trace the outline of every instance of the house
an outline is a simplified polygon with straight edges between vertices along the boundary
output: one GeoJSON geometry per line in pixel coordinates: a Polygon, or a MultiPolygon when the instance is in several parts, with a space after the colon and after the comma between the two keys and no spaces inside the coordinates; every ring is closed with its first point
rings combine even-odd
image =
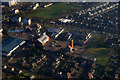
{"type": "Polygon", "coordinates": [[[18,0],[11,0],[7,2],[3,2],[2,4],[6,6],[9,6],[10,7],[15,5],[18,4],[18,0]]]}
{"type": "Polygon", "coordinates": [[[1,27],[0,29],[0,39],[2,37],[2,33],[3,29],[1,27]]]}
{"type": "Polygon", "coordinates": [[[31,30],[35,30],[38,34],[39,33],[42,27],[40,24],[36,23],[35,25],[32,25],[25,27],[28,28],[31,30]]]}
{"type": "Polygon", "coordinates": [[[93,74],[89,72],[88,75],[90,80],[91,79],[93,78],[93,74]]]}
{"type": "Polygon", "coordinates": [[[10,18],[12,22],[19,22],[19,24],[22,20],[22,18],[20,17],[12,17],[10,18]]]}
{"type": "Polygon", "coordinates": [[[26,25],[31,25],[31,19],[29,18],[15,17],[11,17],[10,20],[13,22],[15,22],[26,25]]]}
{"type": "Polygon", "coordinates": [[[116,73],[114,77],[116,80],[119,80],[120,79],[120,75],[116,73]]]}
{"type": "Polygon", "coordinates": [[[31,19],[27,18],[24,19],[23,18],[21,22],[26,25],[31,25],[31,19]]]}
{"type": "Polygon", "coordinates": [[[19,12],[19,9],[15,9],[13,12],[16,14],[20,13],[19,12]]]}
{"type": "Polygon", "coordinates": [[[44,8],[46,8],[54,4],[52,3],[48,3],[50,4],[44,5],[44,8]]]}
{"type": "Polygon", "coordinates": [[[36,3],[34,7],[33,6],[33,10],[35,10],[39,7],[39,3],[36,3]]]}
{"type": "Polygon", "coordinates": [[[2,51],[3,53],[2,54],[6,56],[10,56],[12,52],[16,50],[17,48],[25,43],[25,41],[21,39],[16,37],[13,37],[7,40],[8,41],[3,42],[2,47],[2,51]]]}
{"type": "Polygon", "coordinates": [[[12,17],[9,19],[13,22],[15,22],[26,25],[31,25],[31,19],[27,18],[17,17],[12,17]]]}
{"type": "Polygon", "coordinates": [[[18,2],[17,0],[11,0],[10,2],[9,0],[9,5],[10,7],[19,3],[18,2]]]}
{"type": "Polygon", "coordinates": [[[42,27],[41,25],[37,23],[36,25],[37,27],[37,32],[39,33],[42,27]]]}
{"type": "Polygon", "coordinates": [[[47,33],[51,33],[51,37],[53,38],[57,38],[64,30],[63,28],[56,28],[51,27],[50,29],[49,27],[47,31],[49,32],[47,33]]]}
{"type": "Polygon", "coordinates": [[[75,21],[71,19],[60,18],[62,19],[59,19],[59,21],[63,22],[61,23],[73,22],[75,21]]]}
{"type": "Polygon", "coordinates": [[[67,78],[71,78],[71,73],[67,72],[67,78]]]}
{"type": "Polygon", "coordinates": [[[43,33],[37,40],[43,45],[49,41],[49,37],[45,34],[47,33],[43,33]]]}

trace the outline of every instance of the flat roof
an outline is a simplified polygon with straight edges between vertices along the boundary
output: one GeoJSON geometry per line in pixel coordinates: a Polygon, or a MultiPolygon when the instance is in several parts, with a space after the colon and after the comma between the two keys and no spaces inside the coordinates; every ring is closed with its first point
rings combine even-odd
{"type": "Polygon", "coordinates": [[[43,33],[38,39],[38,41],[42,43],[44,45],[49,39],[49,37],[45,34],[43,33]]]}
{"type": "Polygon", "coordinates": [[[58,28],[50,27],[49,29],[48,27],[48,32],[54,33],[58,33],[62,30],[64,29],[62,28],[58,28]]]}
{"type": "Polygon", "coordinates": [[[15,37],[13,37],[9,39],[4,42],[3,41],[2,47],[2,51],[7,53],[11,53],[9,52],[14,49],[16,47],[21,43],[25,40],[22,40],[22,39],[15,37]]]}

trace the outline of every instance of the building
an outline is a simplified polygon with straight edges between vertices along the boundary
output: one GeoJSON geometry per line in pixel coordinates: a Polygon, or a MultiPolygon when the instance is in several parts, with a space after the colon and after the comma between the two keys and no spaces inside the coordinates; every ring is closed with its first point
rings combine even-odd
{"type": "Polygon", "coordinates": [[[39,3],[36,3],[34,7],[33,6],[33,10],[35,10],[39,7],[39,3]]]}
{"type": "Polygon", "coordinates": [[[2,33],[3,29],[1,27],[0,29],[0,39],[2,37],[2,33]]]}
{"type": "Polygon", "coordinates": [[[26,19],[22,19],[22,23],[26,25],[31,25],[31,19],[25,18],[26,19]]]}
{"type": "Polygon", "coordinates": [[[7,40],[8,41],[3,42],[2,47],[2,51],[3,53],[2,54],[6,56],[10,56],[12,52],[16,50],[17,48],[25,43],[25,41],[21,39],[16,37],[13,37],[7,40]]]}
{"type": "Polygon", "coordinates": [[[70,40],[72,35],[71,33],[67,33],[65,36],[66,41],[67,40],[70,40]]]}
{"type": "Polygon", "coordinates": [[[48,33],[52,33],[51,36],[52,38],[56,38],[65,30],[62,28],[56,28],[50,27],[52,28],[48,28],[47,32],[48,30],[48,33]]]}
{"type": "Polygon", "coordinates": [[[16,14],[18,14],[20,12],[19,9],[15,9],[13,12],[16,14]]]}
{"type": "Polygon", "coordinates": [[[18,0],[11,0],[8,2],[3,2],[2,4],[6,6],[9,6],[10,7],[15,5],[18,4],[18,0]]]}
{"type": "Polygon", "coordinates": [[[11,17],[10,20],[13,22],[15,22],[26,25],[31,25],[31,19],[29,18],[15,17],[11,17]]]}
{"type": "Polygon", "coordinates": [[[74,40],[74,44],[77,46],[82,46],[83,47],[88,41],[92,36],[91,33],[86,32],[82,32],[76,33],[78,32],[74,33],[76,32],[72,32],[71,40],[72,38],[74,40]]]}
{"type": "Polygon", "coordinates": [[[17,0],[11,0],[10,2],[9,0],[9,5],[10,7],[19,3],[18,2],[17,0]]]}
{"type": "Polygon", "coordinates": [[[19,22],[19,24],[22,20],[22,18],[20,17],[12,17],[10,18],[12,22],[19,22]]]}
{"type": "Polygon", "coordinates": [[[67,72],[67,78],[71,78],[71,73],[67,72]]]}
{"type": "Polygon", "coordinates": [[[52,3],[48,3],[50,4],[44,5],[44,8],[46,8],[54,4],[52,3]]]}
{"type": "Polygon", "coordinates": [[[36,23],[35,25],[32,25],[25,27],[28,28],[31,30],[35,30],[38,34],[39,33],[42,27],[40,24],[36,23]]]}
{"type": "Polygon", "coordinates": [[[59,21],[63,22],[61,23],[73,22],[75,21],[71,19],[60,18],[62,19],[59,19],[59,21]]]}
{"type": "Polygon", "coordinates": [[[45,34],[47,33],[43,33],[37,40],[43,45],[49,41],[49,37],[45,34]]]}
{"type": "Polygon", "coordinates": [[[89,72],[88,75],[89,79],[92,79],[93,78],[93,74],[89,72]]]}
{"type": "Polygon", "coordinates": [[[87,33],[85,38],[86,40],[85,39],[84,43],[85,45],[87,41],[92,37],[91,33],[87,33]]]}

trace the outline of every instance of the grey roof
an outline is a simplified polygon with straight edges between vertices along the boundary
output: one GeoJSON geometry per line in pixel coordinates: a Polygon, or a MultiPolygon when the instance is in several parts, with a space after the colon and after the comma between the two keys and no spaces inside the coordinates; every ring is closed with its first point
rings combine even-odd
{"type": "Polygon", "coordinates": [[[49,29],[48,27],[48,32],[55,33],[59,33],[62,29],[63,28],[58,28],[50,27],[49,29]]]}
{"type": "Polygon", "coordinates": [[[50,27],[52,28],[48,28],[48,32],[52,33],[51,37],[56,38],[65,30],[62,28],[58,28],[50,27]]]}
{"type": "Polygon", "coordinates": [[[2,51],[8,53],[22,42],[25,41],[19,38],[13,37],[7,40],[8,41],[3,42],[2,47],[2,51]]]}

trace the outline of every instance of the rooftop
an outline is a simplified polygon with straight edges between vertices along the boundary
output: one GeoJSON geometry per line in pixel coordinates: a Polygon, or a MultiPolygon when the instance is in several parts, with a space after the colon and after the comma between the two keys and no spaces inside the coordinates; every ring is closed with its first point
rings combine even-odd
{"type": "Polygon", "coordinates": [[[43,46],[49,39],[49,38],[44,32],[38,39],[38,41],[42,43],[43,46]]]}
{"type": "Polygon", "coordinates": [[[58,28],[50,27],[49,29],[48,27],[48,32],[55,33],[59,33],[62,29],[63,28],[58,28]]]}
{"type": "Polygon", "coordinates": [[[7,53],[11,53],[9,52],[12,50],[23,42],[24,40],[21,39],[16,37],[13,37],[9,39],[4,42],[3,41],[2,47],[2,51],[7,53]]]}

